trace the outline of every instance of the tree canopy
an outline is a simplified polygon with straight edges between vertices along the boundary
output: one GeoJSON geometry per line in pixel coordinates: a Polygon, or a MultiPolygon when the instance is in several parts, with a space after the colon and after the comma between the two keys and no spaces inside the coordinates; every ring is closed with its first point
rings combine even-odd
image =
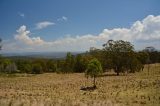
{"type": "Polygon", "coordinates": [[[132,44],[130,42],[121,40],[113,41],[115,40],[110,40],[102,46],[104,47],[103,50],[105,51],[106,55],[108,55],[109,60],[112,60],[109,62],[113,62],[110,64],[114,65],[112,67],[117,74],[118,76],[120,72],[126,72],[124,71],[130,72],[128,71],[132,72],[136,72],[134,71],[138,68],[136,67],[138,63],[137,61],[138,61],[136,57],[134,52],[134,48],[132,44]]]}

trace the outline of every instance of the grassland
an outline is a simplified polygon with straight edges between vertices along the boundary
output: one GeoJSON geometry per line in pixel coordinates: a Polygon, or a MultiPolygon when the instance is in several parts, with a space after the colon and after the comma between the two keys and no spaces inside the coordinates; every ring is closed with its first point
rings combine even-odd
{"type": "Polygon", "coordinates": [[[107,72],[101,77],[97,77],[97,85],[98,89],[91,91],[83,91],[79,89],[83,86],[92,86],[92,79],[86,79],[83,73],[65,74],[48,73],[36,75],[21,74],[7,75],[0,75],[0,106],[62,106],[102,106],[129,106],[156,106],[160,106],[160,64],[154,64],[150,66],[150,70],[148,73],[148,66],[145,66],[143,71],[132,74],[117,76],[112,72],[107,72]]]}

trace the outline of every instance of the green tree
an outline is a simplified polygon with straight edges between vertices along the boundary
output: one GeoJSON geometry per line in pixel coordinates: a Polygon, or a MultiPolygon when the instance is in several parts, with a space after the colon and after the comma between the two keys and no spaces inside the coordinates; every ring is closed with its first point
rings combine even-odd
{"type": "Polygon", "coordinates": [[[2,63],[4,66],[5,69],[8,65],[12,64],[12,61],[9,59],[4,58],[2,61],[2,63]]]}
{"type": "Polygon", "coordinates": [[[56,62],[57,70],[56,68],[56,73],[66,73],[66,71],[65,66],[66,68],[65,60],[57,60],[56,62]]]}
{"type": "Polygon", "coordinates": [[[137,72],[141,70],[142,68],[142,71],[144,67],[143,66],[143,65],[137,58],[133,57],[131,62],[129,66],[131,66],[129,68],[131,73],[133,73],[137,71],[137,72]]]}
{"type": "Polygon", "coordinates": [[[47,59],[40,58],[39,59],[35,59],[32,63],[33,64],[39,64],[42,68],[43,72],[47,72],[48,70],[47,64],[45,63],[47,63],[46,60],[47,59]]]}
{"type": "Polygon", "coordinates": [[[32,61],[34,60],[27,58],[14,58],[13,60],[17,66],[18,71],[21,73],[31,73],[32,71],[32,61]]]}
{"type": "Polygon", "coordinates": [[[149,58],[149,54],[147,52],[143,51],[139,51],[138,53],[137,51],[137,58],[143,65],[147,63],[147,59],[149,58]]]}
{"type": "Polygon", "coordinates": [[[30,64],[23,64],[23,72],[27,73],[31,73],[32,71],[32,65],[30,64]]]}
{"type": "Polygon", "coordinates": [[[100,62],[95,58],[91,60],[87,66],[87,71],[86,69],[85,75],[86,77],[91,76],[89,77],[93,78],[93,87],[96,87],[96,80],[95,80],[98,75],[102,74],[103,70],[102,72],[102,67],[100,62]]]}
{"type": "Polygon", "coordinates": [[[33,63],[32,73],[34,74],[38,74],[43,73],[43,70],[41,69],[43,69],[41,65],[42,64],[36,63],[34,65],[33,63]]]}
{"type": "Polygon", "coordinates": [[[146,47],[143,51],[148,53],[149,57],[148,61],[150,61],[149,65],[151,63],[157,63],[159,59],[159,55],[158,57],[159,53],[154,47],[150,46],[151,47],[146,47]]]}
{"type": "Polygon", "coordinates": [[[52,60],[48,60],[47,63],[48,71],[51,72],[56,72],[57,70],[57,62],[52,60]]]}
{"type": "Polygon", "coordinates": [[[1,58],[0,61],[0,70],[1,72],[12,73],[17,72],[17,67],[15,63],[9,59],[5,58],[1,58]]]}
{"type": "Polygon", "coordinates": [[[97,49],[93,47],[91,47],[90,50],[90,52],[89,52],[91,56],[92,56],[98,59],[101,63],[103,69],[109,68],[108,64],[109,65],[111,65],[107,63],[108,61],[106,57],[106,55],[104,51],[100,49],[97,49]]]}
{"type": "Polygon", "coordinates": [[[84,72],[86,68],[85,62],[82,56],[83,55],[78,54],[75,59],[75,61],[74,68],[75,72],[84,72]]]}
{"type": "Polygon", "coordinates": [[[65,63],[65,72],[73,72],[74,65],[75,61],[74,62],[74,57],[69,51],[66,56],[65,63]]]}
{"type": "MultiPolygon", "coordinates": [[[[138,62],[133,62],[133,61],[136,57],[134,52],[134,48],[132,44],[129,42],[121,40],[113,41],[114,40],[109,40],[106,44],[102,45],[104,46],[104,49],[102,50],[106,51],[107,56],[108,54],[108,59],[109,57],[111,61],[110,61],[111,63],[109,64],[112,64],[112,67],[117,74],[118,76],[120,72],[128,71],[127,72],[129,71],[127,70],[131,70],[133,71],[133,69],[132,69],[133,67],[130,67],[132,65],[136,65],[131,63],[135,63],[138,64],[138,62]]],[[[134,69],[135,68],[136,68],[135,66],[134,69]]]]}

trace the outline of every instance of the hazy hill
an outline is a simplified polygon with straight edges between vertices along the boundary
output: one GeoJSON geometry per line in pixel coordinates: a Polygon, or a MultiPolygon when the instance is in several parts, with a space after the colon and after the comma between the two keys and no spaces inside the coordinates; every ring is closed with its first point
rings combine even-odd
{"type": "MultiPolygon", "coordinates": [[[[65,58],[67,52],[26,52],[24,53],[2,53],[1,55],[5,57],[26,57],[41,58],[57,58],[57,59],[61,58],[65,58]]],[[[78,54],[83,52],[70,52],[74,55],[77,55],[78,54]]]]}

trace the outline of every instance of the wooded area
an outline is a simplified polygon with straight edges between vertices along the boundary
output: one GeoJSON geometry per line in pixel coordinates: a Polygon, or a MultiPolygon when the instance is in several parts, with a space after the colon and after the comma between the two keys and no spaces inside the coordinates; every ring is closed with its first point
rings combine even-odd
{"type": "Polygon", "coordinates": [[[0,57],[0,72],[7,73],[29,73],[38,74],[47,72],[66,73],[81,73],[86,71],[87,67],[88,64],[91,60],[96,58],[100,63],[102,67],[103,72],[108,71],[112,69],[119,75],[121,73],[133,73],[137,71],[143,70],[145,64],[160,63],[160,52],[158,51],[153,47],[147,47],[143,50],[139,51],[135,51],[134,48],[134,44],[133,46],[130,42],[119,40],[116,41],[110,40],[104,44],[103,45],[103,49],[97,49],[93,47],[91,47],[90,51],[76,55],[72,55],[69,51],[67,54],[65,59],[49,59],[41,58],[13,57],[0,57]]]}

